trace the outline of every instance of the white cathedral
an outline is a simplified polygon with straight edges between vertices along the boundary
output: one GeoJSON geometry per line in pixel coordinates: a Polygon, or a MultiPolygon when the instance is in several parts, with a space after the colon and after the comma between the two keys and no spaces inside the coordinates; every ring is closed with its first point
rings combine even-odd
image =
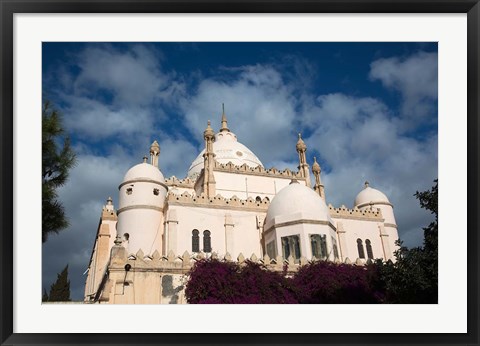
{"type": "Polygon", "coordinates": [[[195,261],[206,258],[243,262],[247,259],[261,263],[271,270],[287,269],[291,273],[310,260],[324,260],[362,265],[373,259],[392,260],[398,233],[392,205],[384,194],[365,183],[364,189],[357,194],[352,209],[342,206],[337,208],[326,204],[326,194],[321,179],[321,169],[315,158],[312,168],[315,183],[312,188],[309,167],[306,158],[307,148],[299,133],[296,149],[299,161],[298,172],[265,168],[255,154],[237,140],[237,136],[228,128],[225,113],[223,113],[219,132],[215,133],[209,123],[204,133],[205,148],[192,163],[185,179],[165,178],[159,168],[160,147],[155,140],[150,148],[150,156],[128,170],[119,186],[119,205],[116,211],[110,197],[103,208],[90,260],[85,288],[85,303],[139,304],[186,303],[184,289],[188,274],[195,261]]]}

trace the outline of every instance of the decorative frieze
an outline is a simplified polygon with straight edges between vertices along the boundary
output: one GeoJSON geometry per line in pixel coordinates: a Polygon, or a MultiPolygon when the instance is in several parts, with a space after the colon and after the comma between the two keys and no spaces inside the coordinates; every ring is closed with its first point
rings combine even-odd
{"type": "Polygon", "coordinates": [[[244,200],[241,199],[236,196],[232,196],[231,198],[226,198],[220,195],[216,195],[215,197],[207,197],[203,192],[200,196],[193,194],[185,192],[180,195],[169,193],[167,195],[167,203],[170,205],[178,205],[198,207],[218,208],[225,209],[234,209],[258,211],[266,212],[270,203],[269,199],[265,198],[259,201],[250,197],[244,200]]]}
{"type": "Polygon", "coordinates": [[[195,180],[189,178],[181,179],[176,178],[178,177],[173,176],[165,179],[165,184],[170,187],[171,187],[192,188],[193,190],[194,186],[195,180]]]}
{"type": "Polygon", "coordinates": [[[253,175],[271,177],[290,179],[305,180],[305,179],[300,172],[293,172],[287,168],[288,169],[283,170],[279,170],[275,168],[267,169],[261,166],[251,167],[244,163],[243,165],[239,166],[236,165],[231,162],[224,164],[222,164],[215,160],[214,171],[233,173],[240,173],[242,174],[253,175]]]}
{"type": "Polygon", "coordinates": [[[368,220],[383,221],[383,217],[380,209],[378,208],[367,209],[361,210],[356,207],[352,209],[350,209],[343,205],[337,209],[330,204],[328,206],[330,212],[330,216],[333,218],[356,219],[368,220]]]}

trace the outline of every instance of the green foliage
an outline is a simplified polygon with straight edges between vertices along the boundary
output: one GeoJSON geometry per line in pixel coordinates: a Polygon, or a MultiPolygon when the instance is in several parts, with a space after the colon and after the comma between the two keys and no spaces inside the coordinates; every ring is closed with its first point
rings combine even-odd
{"type": "Polygon", "coordinates": [[[51,285],[50,292],[48,299],[48,301],[52,302],[71,301],[70,294],[70,282],[68,279],[68,264],[59,275],[58,273],[56,282],[51,285]]]}
{"type": "Polygon", "coordinates": [[[49,299],[48,295],[45,289],[45,287],[43,293],[42,298],[42,302],[47,302],[49,299]]]}
{"type": "Polygon", "coordinates": [[[57,233],[68,226],[68,221],[66,217],[63,205],[58,201],[57,188],[65,184],[67,180],[69,171],[75,164],[76,161],[75,154],[71,148],[68,136],[65,136],[62,126],[62,120],[58,111],[54,109],[49,101],[44,101],[42,109],[42,242],[45,242],[50,233],[57,233]]]}
{"type": "Polygon", "coordinates": [[[401,241],[398,241],[399,249],[395,251],[396,263],[390,261],[386,263],[377,262],[382,280],[384,281],[387,293],[387,301],[393,303],[438,303],[438,180],[435,180],[435,184],[430,191],[416,192],[415,195],[419,200],[421,207],[431,211],[435,216],[435,220],[428,226],[424,228],[424,243],[422,247],[417,247],[410,249],[404,246],[401,241]]]}

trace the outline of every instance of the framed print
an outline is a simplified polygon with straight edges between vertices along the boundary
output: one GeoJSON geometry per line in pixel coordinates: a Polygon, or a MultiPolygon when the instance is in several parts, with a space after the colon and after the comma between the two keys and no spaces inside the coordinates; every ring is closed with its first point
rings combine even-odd
{"type": "Polygon", "coordinates": [[[478,229],[479,1],[414,2],[402,1],[224,2],[180,1],[116,2],[2,1],[1,86],[2,122],[1,189],[2,251],[1,344],[302,344],[478,344],[478,229]]]}

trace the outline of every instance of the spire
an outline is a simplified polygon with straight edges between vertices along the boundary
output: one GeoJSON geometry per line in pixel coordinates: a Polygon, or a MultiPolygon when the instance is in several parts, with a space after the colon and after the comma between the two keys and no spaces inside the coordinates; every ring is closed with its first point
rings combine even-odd
{"type": "Polygon", "coordinates": [[[220,132],[227,131],[225,132],[230,132],[230,131],[227,125],[227,119],[225,113],[224,103],[222,103],[222,112],[221,127],[220,132]]]}

